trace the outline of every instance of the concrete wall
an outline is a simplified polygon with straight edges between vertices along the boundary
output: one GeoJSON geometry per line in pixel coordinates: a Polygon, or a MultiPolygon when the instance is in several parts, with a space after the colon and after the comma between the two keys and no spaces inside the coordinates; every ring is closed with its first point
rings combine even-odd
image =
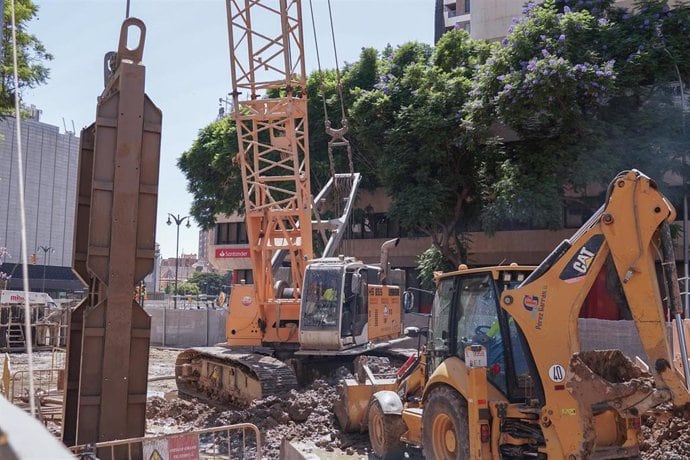
{"type": "Polygon", "coordinates": [[[518,17],[522,15],[522,8],[525,2],[522,0],[483,0],[479,2],[472,2],[471,17],[471,37],[477,39],[492,40],[496,40],[506,36],[508,28],[514,17],[518,17]]]}
{"type": "Polygon", "coordinates": [[[151,345],[174,347],[210,346],[226,342],[225,329],[226,311],[221,309],[217,310],[209,309],[170,309],[153,307],[145,309],[151,316],[151,345]]]}

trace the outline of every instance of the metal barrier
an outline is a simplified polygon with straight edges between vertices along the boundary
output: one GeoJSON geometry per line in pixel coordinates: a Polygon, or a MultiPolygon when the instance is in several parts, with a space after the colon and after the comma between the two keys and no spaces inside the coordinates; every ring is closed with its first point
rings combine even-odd
{"type": "MultiPolygon", "coordinates": [[[[30,310],[30,322],[33,334],[32,346],[34,350],[47,349],[66,345],[67,321],[69,314],[69,308],[57,308],[51,305],[31,305],[30,310]]],[[[0,309],[0,351],[24,351],[26,348],[25,313],[22,305],[9,305],[1,304],[0,309]]]]}
{"type": "MultiPolygon", "coordinates": [[[[49,420],[56,421],[62,419],[63,394],[64,368],[55,368],[51,369],[33,369],[34,391],[38,419],[45,423],[49,420]]],[[[7,398],[13,404],[23,409],[28,410],[29,404],[29,370],[13,371],[9,384],[9,390],[7,398]]]]}
{"type": "Polygon", "coordinates": [[[70,447],[71,452],[81,459],[125,459],[129,460],[157,458],[163,460],[178,458],[189,460],[262,459],[261,439],[259,431],[256,425],[248,423],[238,424],[153,437],[143,437],[97,443],[70,447]],[[247,431],[253,431],[254,436],[247,440],[247,431]]]}

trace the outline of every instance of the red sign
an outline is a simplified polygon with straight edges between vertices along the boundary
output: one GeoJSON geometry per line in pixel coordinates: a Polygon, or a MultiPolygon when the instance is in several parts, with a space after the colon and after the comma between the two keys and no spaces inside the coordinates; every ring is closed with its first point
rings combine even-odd
{"type": "Polygon", "coordinates": [[[188,436],[175,437],[168,439],[168,448],[169,460],[199,460],[199,454],[198,435],[186,435],[188,436]]]}
{"type": "Polygon", "coordinates": [[[215,253],[215,257],[220,259],[223,258],[248,258],[250,253],[249,248],[216,248],[215,253]]]}

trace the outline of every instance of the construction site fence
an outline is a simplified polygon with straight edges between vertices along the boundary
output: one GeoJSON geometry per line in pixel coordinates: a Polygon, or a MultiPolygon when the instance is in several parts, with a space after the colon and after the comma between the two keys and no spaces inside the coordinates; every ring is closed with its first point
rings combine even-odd
{"type": "Polygon", "coordinates": [[[119,459],[135,460],[142,459],[179,460],[221,460],[238,459],[245,460],[262,458],[262,449],[260,433],[256,425],[249,423],[242,423],[218,427],[152,437],[133,438],[71,447],[70,451],[81,459],[91,459],[110,460],[119,459]]]}

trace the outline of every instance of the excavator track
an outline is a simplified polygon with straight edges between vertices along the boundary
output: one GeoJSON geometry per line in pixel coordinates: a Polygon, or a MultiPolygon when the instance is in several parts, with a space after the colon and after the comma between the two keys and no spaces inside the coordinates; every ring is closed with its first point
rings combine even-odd
{"type": "Polygon", "coordinates": [[[282,397],[297,387],[297,379],[294,372],[287,364],[273,357],[252,352],[240,352],[219,346],[186,349],[177,356],[175,370],[178,392],[181,396],[192,397],[213,404],[233,405],[242,407],[249,405],[251,401],[271,396],[282,397]]]}

